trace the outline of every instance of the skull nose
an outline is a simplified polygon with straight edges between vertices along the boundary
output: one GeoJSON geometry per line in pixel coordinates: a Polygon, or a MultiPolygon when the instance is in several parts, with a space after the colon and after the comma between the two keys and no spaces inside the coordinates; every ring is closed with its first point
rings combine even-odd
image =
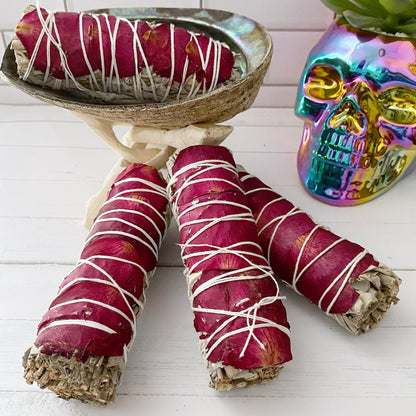
{"type": "Polygon", "coordinates": [[[330,119],[329,122],[330,127],[335,129],[344,126],[348,132],[358,135],[363,132],[364,128],[364,120],[360,113],[351,101],[346,101],[340,105],[330,119]]]}

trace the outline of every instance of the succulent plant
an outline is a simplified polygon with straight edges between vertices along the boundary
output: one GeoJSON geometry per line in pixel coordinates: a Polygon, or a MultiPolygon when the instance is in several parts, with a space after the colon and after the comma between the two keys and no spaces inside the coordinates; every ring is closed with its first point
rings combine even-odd
{"type": "Polygon", "coordinates": [[[416,38],[416,0],[321,0],[325,5],[336,13],[343,16],[351,25],[357,28],[371,30],[375,30],[392,34],[402,33],[416,38]]]}

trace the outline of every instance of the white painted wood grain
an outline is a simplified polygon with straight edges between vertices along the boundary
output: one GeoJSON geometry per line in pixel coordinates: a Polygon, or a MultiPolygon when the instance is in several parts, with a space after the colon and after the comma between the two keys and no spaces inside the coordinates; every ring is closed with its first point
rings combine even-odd
{"type": "MultiPolygon", "coordinates": [[[[0,55],[2,58],[7,44],[7,43],[3,32],[0,32],[0,55]]],[[[0,82],[2,82],[1,80],[0,82]]]]}
{"type": "MultiPolygon", "coordinates": [[[[43,263],[74,264],[78,259],[88,231],[83,227],[81,219],[63,218],[56,219],[52,218],[39,218],[35,219],[24,217],[2,217],[0,221],[0,226],[3,231],[0,240],[0,263],[12,263],[35,264],[43,263]]],[[[159,264],[165,266],[181,266],[182,262],[179,255],[179,249],[177,245],[179,241],[176,225],[172,223],[160,251],[159,264]]]]}
{"type": "Polygon", "coordinates": [[[5,198],[0,205],[0,217],[32,218],[52,218],[73,219],[79,221],[84,217],[86,202],[102,185],[101,181],[88,181],[84,184],[80,181],[68,181],[64,183],[57,181],[34,181],[30,182],[26,180],[0,180],[0,193],[3,195],[14,195],[14,198],[5,198]]]}
{"type": "MultiPolygon", "coordinates": [[[[0,298],[2,310],[0,321],[11,320],[33,322],[35,330],[37,323],[45,312],[58,291],[58,287],[64,278],[72,269],[74,265],[42,264],[31,264],[27,265],[14,263],[15,264],[0,264],[0,282],[2,289],[0,293],[0,298]],[[19,296],[19,304],[15,303],[19,296]],[[36,299],[32,296],[36,292],[36,299]]],[[[161,331],[166,330],[171,324],[163,319],[165,308],[158,308],[162,304],[179,316],[183,314],[188,319],[189,302],[186,297],[186,285],[182,271],[184,266],[172,267],[166,267],[159,265],[153,278],[148,292],[146,308],[146,315],[157,316],[162,321],[157,324],[161,331]],[[173,296],[165,296],[166,291],[173,296]]],[[[377,329],[364,336],[359,336],[360,340],[366,339],[369,334],[376,332],[380,328],[402,327],[411,328],[416,328],[416,306],[413,301],[413,294],[416,289],[416,270],[409,271],[397,270],[403,280],[400,290],[399,303],[391,308],[377,329]]],[[[342,328],[302,297],[294,292],[279,281],[281,292],[287,298],[284,302],[287,306],[292,324],[292,331],[302,332],[303,319],[302,315],[312,313],[310,320],[315,325],[322,325],[332,331],[334,327],[339,335],[345,332],[342,328]]],[[[147,317],[149,331],[158,330],[151,327],[152,319],[147,317]]],[[[177,323],[180,328],[189,324],[181,321],[177,323]]],[[[346,339],[355,338],[346,333],[346,339]]]]}
{"type": "Polygon", "coordinates": [[[274,50],[272,60],[268,71],[264,80],[264,84],[288,84],[297,85],[306,61],[307,56],[312,48],[322,36],[323,32],[319,31],[296,31],[292,32],[284,31],[274,31],[270,33],[273,41],[274,50]]]}
{"type": "MultiPolygon", "coordinates": [[[[103,141],[83,123],[75,121],[43,121],[33,122],[7,122],[1,123],[0,146],[22,147],[24,149],[35,146],[39,148],[58,148],[65,147],[83,149],[107,149],[108,145],[103,141]],[[40,135],[33,135],[34,127],[43,133],[40,135]]],[[[256,151],[260,153],[267,152],[296,152],[302,136],[302,126],[294,126],[281,127],[277,126],[242,126],[236,125],[233,132],[226,138],[224,145],[242,152],[249,152],[256,151]]],[[[234,119],[227,123],[234,125],[234,119]]]]}
{"type": "MultiPolygon", "coordinates": [[[[2,59],[4,54],[7,43],[3,32],[1,30],[0,33],[0,59],[2,59]]],[[[0,76],[0,87],[2,87],[6,84],[0,76]]],[[[1,96],[2,98],[3,94],[0,89],[0,98],[1,96]]]]}
{"type": "MultiPolygon", "coordinates": [[[[271,126],[287,127],[296,126],[303,126],[303,122],[295,116],[292,108],[281,108],[277,109],[273,108],[251,108],[248,110],[239,114],[232,119],[232,124],[235,126],[262,126],[266,127],[271,126]]],[[[1,120],[1,113],[0,118],[1,120]]]]}
{"type": "MultiPolygon", "coordinates": [[[[14,195],[14,198],[5,198],[0,206],[0,216],[10,218],[14,217],[31,219],[60,218],[79,220],[83,217],[85,201],[101,187],[101,181],[67,181],[63,183],[51,180],[42,180],[29,182],[29,180],[5,179],[0,181],[0,194],[5,195],[14,195]],[[20,193],[15,190],[22,190],[20,193]]],[[[270,184],[276,192],[281,194],[298,206],[307,211],[323,224],[331,222],[332,224],[341,223],[347,224],[356,222],[360,224],[367,223],[413,224],[415,220],[412,206],[408,202],[408,195],[413,192],[416,177],[413,173],[409,178],[404,179],[388,192],[373,201],[354,207],[336,207],[324,204],[313,198],[304,191],[295,177],[292,185],[287,184],[277,185],[270,184]]]]}
{"type": "Polygon", "coordinates": [[[399,304],[390,310],[378,328],[363,336],[353,337],[312,305],[286,287],[281,288],[291,325],[294,360],[286,366],[278,380],[266,385],[228,393],[217,393],[208,387],[208,375],[199,353],[177,245],[178,233],[175,224],[171,227],[161,250],[160,267],[153,278],[144,312],[139,321],[137,339],[130,353],[124,379],[114,406],[103,409],[57,399],[54,395],[25,384],[22,376],[21,355],[33,341],[39,320],[54,296],[60,283],[77,259],[87,232],[81,224],[84,202],[117,158],[111,150],[69,112],[51,106],[27,105],[23,106],[0,106],[0,293],[0,359],[3,363],[0,381],[0,415],[68,415],[72,416],[105,414],[121,416],[135,414],[139,408],[142,415],[210,415],[214,412],[238,416],[275,412],[300,416],[334,414],[343,415],[375,413],[380,416],[390,415],[393,411],[401,415],[413,415],[416,404],[416,359],[414,353],[416,338],[416,305],[413,300],[416,287],[416,259],[413,252],[416,221],[413,212],[415,170],[383,196],[357,207],[339,208],[326,205],[310,197],[302,188],[296,174],[296,151],[302,132],[302,122],[295,117],[292,109],[251,109],[230,121],[236,130],[224,143],[234,151],[237,161],[335,231],[369,248],[378,258],[392,267],[403,279],[399,304]]]}
{"type": "MultiPolygon", "coordinates": [[[[47,108],[44,104],[33,106],[28,105],[16,106],[0,105],[0,123],[10,123],[15,122],[24,123],[33,122],[33,123],[58,121],[59,122],[81,122],[72,113],[59,107],[47,105],[47,108]]],[[[303,122],[294,115],[293,109],[289,108],[273,109],[275,108],[265,108],[259,109],[255,108],[251,108],[239,114],[232,119],[232,126],[258,126],[262,127],[277,126],[285,127],[296,126],[303,126],[303,122]]]]}
{"type": "MultiPolygon", "coordinates": [[[[0,146],[10,146],[26,148],[32,146],[43,148],[72,147],[79,148],[105,149],[109,147],[96,134],[80,121],[74,118],[72,121],[69,117],[67,121],[63,120],[41,120],[24,122],[20,121],[0,122],[1,127],[0,140],[0,146]],[[33,135],[33,129],[37,130],[42,133],[33,135]]],[[[15,107],[15,112],[26,111],[30,111],[30,109],[25,110],[24,106],[15,107]]],[[[64,116],[67,112],[64,110],[60,110],[64,116]]],[[[49,109],[53,108],[44,106],[49,109]]]]}
{"type": "Polygon", "coordinates": [[[59,107],[50,105],[45,106],[43,103],[37,100],[35,106],[27,105],[11,106],[2,104],[0,107],[0,123],[5,123],[18,122],[23,123],[32,122],[36,123],[41,122],[65,121],[72,122],[74,121],[79,122],[79,120],[70,112],[59,107]]]}
{"type": "MultiPolygon", "coordinates": [[[[70,263],[76,260],[79,253],[79,245],[85,236],[81,223],[86,199],[98,190],[107,171],[116,159],[114,153],[81,123],[65,110],[50,108],[49,117],[63,120],[49,123],[45,121],[19,123],[15,121],[5,122],[8,111],[11,121],[25,116],[26,110],[20,115],[10,109],[4,111],[0,141],[2,167],[0,187],[3,195],[15,194],[14,198],[7,198],[1,206],[0,213],[3,217],[4,224],[14,224],[9,229],[4,225],[3,241],[8,241],[1,250],[2,261],[49,262],[55,260],[64,263],[70,263]],[[22,257],[21,243],[25,240],[25,251],[30,255],[22,257]],[[65,241],[60,243],[60,235],[66,235],[65,241]],[[48,163],[39,164],[39,160],[48,160],[48,163]],[[52,224],[55,234],[48,231],[52,224]],[[33,130],[40,133],[33,136],[33,130]]],[[[296,173],[296,153],[301,136],[302,126],[289,110],[252,110],[240,116],[234,132],[224,144],[234,150],[236,160],[298,206],[309,212],[319,222],[332,227],[334,231],[368,247],[381,260],[396,268],[414,267],[410,244],[401,249],[403,239],[410,239],[416,230],[412,206],[407,200],[412,191],[416,171],[395,186],[392,190],[374,201],[356,207],[340,208],[323,204],[309,196],[302,188],[296,173]],[[380,248],[378,241],[380,232],[387,236],[385,244],[380,248]],[[272,125],[277,123],[289,125],[281,127],[272,125]],[[258,123],[272,124],[264,127],[258,123]],[[368,223],[367,229],[361,226],[368,223]]],[[[162,251],[162,264],[181,264],[178,259],[170,263],[172,257],[168,251],[162,251]]],[[[44,116],[44,109],[33,107],[34,116],[44,116]]],[[[174,233],[169,233],[174,245],[178,237],[174,233]]]]}
{"type": "Polygon", "coordinates": [[[294,108],[295,103],[296,99],[297,89],[297,85],[262,85],[254,103],[252,107],[271,108],[269,107],[288,108],[294,108]]]}
{"type": "Polygon", "coordinates": [[[6,30],[2,31],[4,42],[6,46],[9,45],[14,36],[14,32],[11,30],[6,30]]]}
{"type": "MultiPolygon", "coordinates": [[[[67,403],[46,392],[5,393],[0,399],[0,403],[5,409],[9,408],[16,409],[18,415],[27,416],[83,416],[133,415],[140,409],[141,416],[154,416],[157,408],[161,415],[195,416],[195,414],[202,416],[211,416],[212,414],[225,415],[251,416],[258,413],[267,400],[267,411],[274,411],[284,414],[296,415],[321,416],[326,413],[341,416],[359,415],[374,412],[380,415],[390,415],[396,413],[405,416],[412,416],[416,404],[416,400],[411,398],[400,399],[370,398],[359,399],[353,398],[327,398],[324,403],[321,399],[311,398],[296,398],[296,400],[283,398],[268,398],[266,401],[264,397],[253,398],[227,397],[200,397],[190,396],[185,399],[180,396],[134,396],[120,395],[114,405],[103,409],[72,402],[67,403]]],[[[0,411],[0,415],[9,416],[0,411]]]]}
{"type": "MultiPolygon", "coordinates": [[[[51,218],[2,217],[0,221],[0,226],[3,231],[0,240],[0,262],[25,263],[51,263],[72,264],[77,260],[84,240],[86,236],[86,231],[82,226],[81,219],[51,218]]],[[[378,222],[369,223],[363,219],[359,222],[335,222],[327,219],[321,220],[318,215],[313,216],[320,223],[329,226],[336,235],[343,236],[365,247],[380,261],[395,269],[416,269],[416,260],[413,254],[414,248],[413,240],[416,233],[416,223],[411,224],[378,222]]],[[[160,254],[160,261],[162,265],[180,265],[181,261],[178,257],[178,250],[175,245],[178,241],[177,229],[171,228],[160,254]]]]}
{"type": "Polygon", "coordinates": [[[67,0],[68,8],[69,11],[76,11],[114,7],[118,8],[127,7],[168,7],[191,8],[199,8],[199,0],[153,0],[150,2],[147,0],[116,0],[118,1],[110,0],[67,0]]]}
{"type": "MultiPolygon", "coordinates": [[[[355,337],[348,333],[315,307],[289,289],[282,286],[281,291],[286,297],[285,303],[292,328],[292,345],[294,360],[286,365],[280,377],[270,384],[219,394],[208,387],[208,376],[197,346],[197,336],[193,329],[191,312],[181,268],[159,268],[152,280],[143,314],[139,319],[136,341],[130,353],[120,394],[153,396],[160,395],[170,397],[176,395],[187,397],[239,398],[249,400],[256,397],[271,398],[326,398],[341,397],[368,398],[414,398],[416,361],[411,355],[416,341],[415,306],[411,296],[404,297],[399,304],[391,309],[377,329],[363,336],[355,337]],[[397,341],[393,344],[386,339],[397,341]]],[[[37,323],[55,294],[61,278],[57,275],[68,273],[67,267],[43,266],[34,267],[6,265],[0,267],[0,281],[5,283],[9,296],[1,295],[2,305],[10,310],[0,321],[0,330],[7,342],[0,345],[0,359],[7,363],[3,367],[3,376],[0,382],[0,391],[36,391],[37,387],[29,387],[23,382],[20,356],[33,341],[37,323]],[[12,301],[23,290],[30,293],[38,293],[37,298],[25,293],[19,305],[12,301]],[[15,280],[20,281],[20,286],[10,284],[10,276],[15,273],[15,280]],[[36,287],[36,283],[46,289],[40,292],[36,287]],[[13,310],[18,318],[11,317],[13,310]]],[[[415,272],[406,272],[403,287],[410,294],[415,288],[415,272]]]]}
{"type": "Polygon", "coordinates": [[[266,0],[250,1],[228,0],[203,0],[202,4],[204,8],[210,8],[228,10],[252,18],[262,24],[268,29],[286,29],[293,30],[322,29],[326,28],[333,17],[333,13],[319,1],[303,0],[266,0]]]}
{"type": "MultiPolygon", "coordinates": [[[[0,105],[39,105],[40,101],[27,94],[26,94],[19,90],[10,86],[2,81],[0,81],[0,105]]],[[[15,110],[18,111],[20,110],[15,110]]]]}
{"type": "Polygon", "coordinates": [[[2,178],[13,178],[18,179],[29,178],[33,181],[51,177],[51,170],[55,173],[53,179],[60,181],[72,180],[81,177],[78,175],[85,175],[86,180],[98,181],[103,179],[105,175],[118,159],[117,155],[110,148],[106,149],[84,149],[80,150],[71,148],[59,151],[53,148],[39,148],[35,146],[26,146],[27,151],[23,153],[21,148],[11,146],[7,152],[0,153],[0,163],[4,168],[2,178]],[[91,169],[91,165],[95,165],[95,161],[99,161],[98,165],[104,169],[91,169]],[[46,162],[40,164],[38,160],[43,160],[46,162]],[[19,162],[18,169],[16,169],[17,165],[19,162]]]}
{"type": "MultiPolygon", "coordinates": [[[[23,11],[28,4],[34,4],[36,1],[32,0],[32,2],[25,0],[16,0],[12,2],[7,2],[7,7],[2,7],[2,12],[0,16],[0,30],[9,30],[15,27],[16,23],[18,22],[22,15],[23,11]]],[[[40,0],[40,5],[45,8],[53,10],[64,10],[64,0],[40,0]]]]}

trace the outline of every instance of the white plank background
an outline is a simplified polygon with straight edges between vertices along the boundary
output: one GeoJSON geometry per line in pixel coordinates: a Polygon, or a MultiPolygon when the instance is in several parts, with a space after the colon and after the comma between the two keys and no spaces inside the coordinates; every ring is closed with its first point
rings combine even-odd
{"type": "MultiPolygon", "coordinates": [[[[297,83],[307,53],[331,20],[332,14],[317,0],[259,0],[253,2],[234,0],[166,0],[147,2],[136,0],[42,0],[46,7],[73,10],[112,6],[161,6],[222,8],[252,17],[265,25],[273,36],[275,51],[272,64],[254,108],[228,122],[236,128],[225,144],[233,150],[237,161],[336,232],[364,245],[403,278],[400,304],[391,309],[377,330],[360,337],[353,337],[301,298],[282,286],[291,325],[294,361],[286,365],[279,379],[267,385],[226,393],[218,393],[208,388],[208,377],[198,350],[177,247],[177,229],[172,225],[161,252],[160,265],[148,293],[148,302],[139,323],[137,340],[130,353],[128,365],[115,404],[104,409],[57,399],[53,394],[25,384],[22,376],[21,355],[33,341],[38,321],[56,292],[58,285],[77,259],[86,231],[82,226],[85,200],[96,191],[117,156],[74,116],[64,110],[42,104],[5,85],[0,83],[0,330],[2,337],[0,345],[0,416],[23,415],[63,416],[106,415],[249,415],[267,413],[302,415],[391,415],[414,415],[416,407],[416,303],[416,257],[414,253],[416,226],[414,211],[416,170],[410,174],[385,195],[369,203],[354,208],[336,208],[321,203],[305,193],[299,183],[296,172],[296,154],[303,126],[293,115],[293,104],[297,83]]],[[[11,38],[12,29],[25,5],[25,1],[17,0],[3,8],[0,17],[0,54],[11,38]]]]}

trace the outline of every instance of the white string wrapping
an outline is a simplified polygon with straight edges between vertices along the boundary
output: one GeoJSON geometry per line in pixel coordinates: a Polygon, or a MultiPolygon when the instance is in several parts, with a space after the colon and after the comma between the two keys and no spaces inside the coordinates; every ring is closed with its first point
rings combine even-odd
{"type": "MultiPolygon", "coordinates": [[[[114,23],[112,28],[107,14],[91,15],[97,27],[99,46],[98,50],[101,66],[100,70],[93,70],[87,50],[84,35],[84,21],[85,13],[79,13],[79,24],[78,28],[83,59],[88,70],[89,74],[85,75],[89,81],[89,88],[85,87],[74,75],[70,68],[67,57],[68,51],[64,50],[61,43],[60,36],[56,22],[56,12],[40,8],[39,2],[35,2],[37,13],[42,28],[22,79],[27,80],[31,74],[43,40],[46,35],[46,68],[41,85],[45,85],[50,81],[51,71],[51,47],[56,48],[60,57],[60,64],[64,73],[67,88],[69,88],[69,81],[72,81],[74,87],[82,91],[89,91],[122,94],[121,79],[116,57],[117,35],[121,21],[131,29],[133,41],[131,57],[134,63],[135,73],[131,75],[133,94],[136,99],[143,100],[143,91],[149,89],[143,78],[143,70],[150,85],[150,92],[154,101],[164,102],[169,97],[174,80],[176,56],[175,51],[175,26],[170,23],[170,48],[171,70],[170,77],[162,82],[165,89],[161,96],[156,87],[155,75],[152,67],[149,63],[144,51],[142,43],[138,34],[138,20],[132,22],[125,18],[112,16],[114,23]],[[105,54],[103,42],[103,20],[109,35],[111,58],[108,75],[106,71],[105,54]],[[144,68],[140,68],[140,57],[144,64],[144,68]],[[45,19],[42,12],[47,12],[45,19]],[[102,77],[97,78],[100,72],[102,77]]],[[[190,41],[195,42],[203,71],[206,71],[211,62],[213,66],[211,82],[207,89],[205,77],[202,83],[198,82],[195,73],[191,74],[187,77],[189,62],[188,56],[184,65],[182,78],[179,84],[176,97],[180,98],[185,85],[189,86],[188,98],[193,97],[200,92],[204,93],[217,89],[221,65],[221,49],[228,46],[210,38],[206,53],[202,51],[198,36],[190,31],[190,41]]]]}
{"type": "MultiPolygon", "coordinates": [[[[120,257],[96,254],[84,259],[80,259],[71,273],[81,266],[88,266],[83,272],[84,276],[79,276],[69,281],[59,289],[57,297],[77,283],[82,282],[92,282],[102,285],[108,285],[117,290],[129,310],[129,315],[115,307],[93,299],[83,298],[62,302],[54,305],[51,310],[70,305],[82,303],[93,304],[112,312],[129,323],[132,331],[132,336],[129,343],[123,347],[124,360],[127,361],[127,354],[133,343],[136,336],[136,321],[137,317],[143,309],[146,300],[145,290],[149,284],[150,277],[154,271],[148,271],[137,263],[120,257]],[[132,265],[144,275],[143,290],[140,299],[133,294],[124,289],[118,284],[116,275],[111,275],[98,263],[103,260],[132,265]],[[98,271],[101,278],[88,276],[88,270],[98,271]]],[[[167,194],[165,188],[150,181],[139,178],[127,178],[114,183],[114,187],[127,183],[131,188],[120,191],[111,198],[102,206],[119,201],[130,200],[151,209],[153,214],[163,220],[164,234],[159,228],[152,217],[139,210],[132,210],[119,208],[103,209],[95,221],[89,237],[85,242],[84,247],[88,245],[95,238],[100,237],[118,235],[126,239],[135,239],[147,246],[156,260],[158,255],[158,249],[165,235],[167,227],[167,220],[155,207],[143,200],[123,197],[124,193],[136,193],[140,195],[148,193],[159,195],[167,200],[167,194]],[[145,219],[157,232],[158,237],[156,242],[144,229],[119,217],[124,213],[132,214],[145,219]],[[96,225],[106,221],[119,222],[138,231],[133,234],[126,232],[110,230],[99,232],[94,230],[96,225]],[[147,187],[139,187],[140,184],[147,187]],[[141,233],[144,237],[138,237],[141,233]]],[[[93,328],[114,335],[117,331],[100,322],[85,318],[86,319],[56,320],[43,327],[39,333],[49,328],[58,326],[75,325],[93,328]]]]}
{"type": "MultiPolygon", "coordinates": [[[[333,280],[325,290],[319,299],[317,306],[323,310],[322,304],[333,287],[339,283],[339,287],[324,312],[330,316],[332,308],[338,299],[360,261],[369,253],[364,249],[355,256],[333,280]]],[[[302,294],[298,288],[298,284],[301,278],[310,267],[331,250],[344,241],[346,240],[340,237],[330,244],[321,252],[300,269],[300,265],[307,246],[309,242],[316,232],[324,227],[320,225],[316,225],[307,235],[303,241],[296,260],[292,278],[291,286],[297,293],[302,294]]],[[[271,232],[267,247],[267,257],[270,265],[272,247],[274,242],[280,238],[277,234],[281,225],[290,217],[301,214],[308,215],[307,213],[295,207],[293,207],[285,214],[273,218],[264,225],[258,230],[260,237],[267,229],[270,233],[270,227],[274,227],[271,232]]],[[[268,209],[273,209],[273,205],[285,200],[282,196],[277,196],[262,207],[256,218],[256,224],[264,224],[263,217],[268,209]]],[[[245,194],[249,195],[258,192],[272,192],[275,197],[276,193],[269,187],[260,187],[252,189],[245,194]]],[[[243,183],[252,178],[256,178],[255,176],[248,174],[240,178],[243,183]]]]}
{"type": "MultiPolygon", "coordinates": [[[[227,317],[214,331],[203,340],[203,346],[202,355],[208,360],[217,347],[230,337],[247,332],[246,340],[240,352],[240,357],[244,357],[246,351],[252,340],[258,343],[262,350],[266,348],[256,335],[255,330],[262,328],[275,328],[289,336],[288,328],[264,317],[258,316],[258,312],[263,306],[270,305],[282,299],[279,295],[279,289],[271,270],[266,264],[264,257],[256,253],[256,249],[261,253],[261,248],[257,242],[249,241],[243,241],[227,246],[218,246],[214,244],[194,244],[193,242],[201,235],[217,224],[225,222],[236,221],[244,223],[253,223],[254,219],[250,210],[247,206],[232,201],[216,200],[201,203],[195,198],[190,206],[182,210],[178,203],[185,189],[206,181],[222,182],[243,193],[242,189],[238,183],[221,177],[221,173],[231,172],[238,178],[237,168],[228,162],[217,159],[212,159],[192,163],[180,169],[172,175],[168,185],[168,191],[173,210],[181,230],[190,225],[201,224],[199,231],[188,237],[181,245],[181,255],[186,266],[185,273],[187,279],[189,296],[192,307],[194,313],[218,314],[227,317]],[[262,298],[253,304],[238,312],[205,308],[196,305],[195,300],[203,292],[215,286],[232,282],[271,279],[276,287],[275,295],[262,298]],[[215,277],[193,289],[193,285],[200,275],[196,269],[203,269],[203,263],[223,254],[229,254],[243,260],[246,266],[237,270],[219,271],[215,277]],[[183,216],[207,205],[222,205],[235,208],[236,213],[216,218],[199,218],[194,220],[184,221],[183,216]],[[233,331],[229,331],[219,336],[217,335],[236,320],[241,318],[245,320],[245,326],[233,331]],[[211,171],[216,171],[216,176],[209,178],[200,177],[211,171]],[[189,260],[199,258],[193,265],[187,264],[189,260]],[[189,248],[201,250],[190,253],[186,253],[189,248]],[[182,182],[178,186],[178,177],[182,182]],[[254,249],[249,252],[250,245],[254,249]],[[184,181],[182,175],[186,177],[184,181]]],[[[238,303],[243,304],[251,300],[243,299],[238,303]]]]}

